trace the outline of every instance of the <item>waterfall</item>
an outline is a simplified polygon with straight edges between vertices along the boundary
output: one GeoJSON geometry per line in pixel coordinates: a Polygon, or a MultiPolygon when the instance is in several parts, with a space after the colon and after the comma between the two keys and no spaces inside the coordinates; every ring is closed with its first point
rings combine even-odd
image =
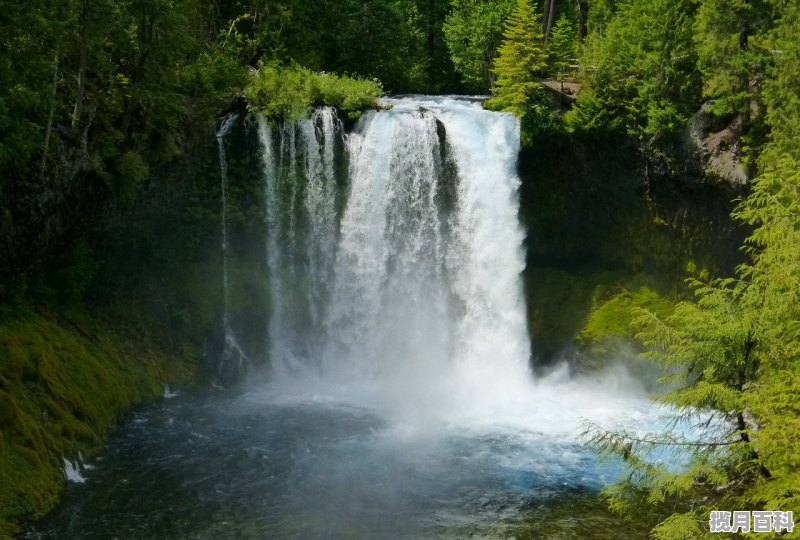
{"type": "Polygon", "coordinates": [[[272,128],[264,117],[257,117],[264,179],[267,280],[270,309],[267,333],[269,341],[268,351],[272,367],[277,372],[285,374],[309,367],[318,361],[315,355],[324,339],[322,324],[328,301],[336,244],[336,185],[334,157],[336,139],[344,131],[332,108],[320,108],[309,119],[295,122],[286,122],[275,129],[281,138],[276,148],[272,128]]]}
{"type": "Polygon", "coordinates": [[[464,404],[479,405],[485,411],[519,391],[528,392],[530,348],[521,285],[523,233],[518,222],[516,159],[519,148],[519,122],[513,115],[490,112],[470,100],[417,97],[391,100],[392,110],[366,112],[352,133],[345,134],[332,109],[319,109],[311,119],[272,127],[262,118],[259,123],[266,200],[267,276],[270,299],[269,358],[274,377],[281,381],[318,379],[332,385],[370,385],[391,406],[464,410],[464,404]],[[336,166],[337,141],[346,157],[347,168],[336,166]],[[346,202],[337,210],[337,194],[346,202]]]}
{"type": "Polygon", "coordinates": [[[229,258],[228,249],[228,169],[224,139],[232,129],[238,119],[238,114],[232,112],[224,118],[216,135],[220,167],[221,217],[221,241],[223,273],[222,283],[223,289],[223,320],[222,324],[224,336],[224,350],[217,368],[217,377],[223,377],[223,371],[231,368],[231,361],[236,358],[234,366],[236,371],[241,372],[247,359],[236,337],[231,325],[229,308],[230,308],[229,258]]]}

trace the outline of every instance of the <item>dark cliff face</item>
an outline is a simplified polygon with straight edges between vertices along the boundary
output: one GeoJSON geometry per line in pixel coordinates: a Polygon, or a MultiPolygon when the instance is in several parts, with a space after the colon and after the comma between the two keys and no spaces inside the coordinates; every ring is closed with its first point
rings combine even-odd
{"type": "Polygon", "coordinates": [[[734,200],[743,194],[728,183],[709,181],[694,163],[682,168],[660,167],[630,139],[586,141],[557,136],[521,150],[519,172],[522,180],[520,217],[527,231],[527,266],[525,280],[531,336],[538,362],[548,364],[575,347],[574,339],[580,332],[592,309],[606,298],[626,288],[644,286],[676,299],[686,293],[685,278],[726,275],[743,260],[739,247],[747,231],[729,217],[734,200]]]}
{"type": "MultiPolygon", "coordinates": [[[[732,201],[742,194],[729,183],[713,182],[681,144],[659,154],[642,150],[629,139],[586,141],[558,135],[542,138],[519,154],[521,220],[526,230],[527,269],[525,274],[530,328],[537,357],[547,363],[572,344],[593,305],[601,284],[607,292],[635,278],[665,294],[681,290],[691,268],[709,275],[725,275],[742,260],[738,247],[746,232],[729,219],[732,201]]],[[[151,172],[152,177],[132,202],[119,199],[109,184],[88,169],[70,173],[73,185],[65,187],[67,167],[51,178],[32,180],[27,193],[15,193],[16,208],[5,208],[0,220],[2,234],[4,286],[6,296],[21,288],[48,301],[82,303],[124,310],[120,317],[155,328],[165,336],[205,346],[209,360],[222,348],[221,205],[219,158],[213,133],[207,133],[206,142],[174,164],[151,172]]],[[[229,171],[229,249],[231,281],[231,320],[251,358],[265,358],[265,340],[264,240],[263,175],[255,127],[239,104],[240,120],[224,141],[229,171]]],[[[700,116],[687,128],[700,137],[726,130],[729,126],[705,125],[700,116]]],[[[340,182],[346,182],[346,158],[340,143],[337,149],[340,182]]],[[[344,132],[354,129],[354,123],[346,120],[344,132]]]]}

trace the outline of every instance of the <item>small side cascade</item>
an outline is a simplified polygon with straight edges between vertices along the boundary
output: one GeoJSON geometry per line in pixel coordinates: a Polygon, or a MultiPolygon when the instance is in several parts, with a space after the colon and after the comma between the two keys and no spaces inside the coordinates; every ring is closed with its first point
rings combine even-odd
{"type": "Polygon", "coordinates": [[[223,319],[222,323],[224,338],[224,347],[222,355],[217,366],[217,377],[222,378],[225,373],[233,369],[238,373],[242,372],[249,361],[238,341],[232,327],[230,320],[230,296],[228,238],[228,168],[224,140],[234,126],[239,117],[238,113],[231,113],[224,117],[216,136],[218,145],[221,179],[221,226],[223,270],[223,319]]]}

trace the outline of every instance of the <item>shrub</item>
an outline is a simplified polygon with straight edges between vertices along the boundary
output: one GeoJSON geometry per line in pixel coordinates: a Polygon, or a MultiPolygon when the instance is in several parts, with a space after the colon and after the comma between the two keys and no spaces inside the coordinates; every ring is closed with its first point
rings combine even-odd
{"type": "Polygon", "coordinates": [[[381,84],[376,81],[324,73],[317,73],[301,66],[294,65],[286,67],[275,64],[266,64],[252,75],[246,94],[251,107],[268,117],[287,119],[297,119],[306,117],[314,106],[334,106],[352,118],[358,117],[363,110],[377,107],[377,99],[384,94],[381,84]]]}

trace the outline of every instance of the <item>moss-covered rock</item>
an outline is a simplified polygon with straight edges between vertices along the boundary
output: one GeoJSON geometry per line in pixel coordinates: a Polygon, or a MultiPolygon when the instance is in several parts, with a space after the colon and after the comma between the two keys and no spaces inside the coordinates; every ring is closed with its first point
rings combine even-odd
{"type": "Polygon", "coordinates": [[[644,307],[659,313],[665,313],[671,309],[672,301],[680,295],[671,276],[655,274],[637,273],[621,270],[587,269],[572,271],[549,267],[531,267],[526,272],[529,330],[532,336],[535,356],[546,363],[561,356],[567,356],[576,361],[575,365],[580,370],[589,370],[603,366],[608,361],[631,355],[635,350],[633,333],[630,327],[633,307],[644,307]]]}
{"type": "Polygon", "coordinates": [[[666,310],[666,302],[690,295],[683,282],[689,275],[704,279],[711,276],[728,274],[743,258],[738,248],[746,231],[733,222],[729,216],[736,195],[728,185],[702,183],[699,179],[658,174],[631,140],[621,137],[592,140],[572,138],[558,131],[547,136],[537,138],[534,145],[523,148],[518,165],[522,184],[520,192],[520,218],[527,231],[525,284],[530,330],[534,353],[540,366],[567,357],[579,369],[593,369],[621,356],[636,357],[636,348],[627,329],[629,308],[640,304],[666,310]]]}
{"type": "Polygon", "coordinates": [[[635,316],[635,309],[643,308],[663,316],[668,315],[675,304],[661,294],[646,286],[629,289],[621,286],[616,290],[608,291],[598,290],[593,300],[593,305],[585,323],[575,340],[584,359],[581,366],[586,369],[603,365],[614,360],[624,360],[640,352],[631,323],[635,316]]]}
{"type": "Polygon", "coordinates": [[[29,312],[23,316],[18,309],[14,315],[0,313],[0,444],[0,538],[14,535],[19,520],[40,518],[57,503],[64,486],[63,460],[90,456],[100,450],[105,437],[123,414],[135,404],[161,395],[164,384],[191,380],[196,364],[196,351],[189,349],[168,354],[122,337],[86,317],[68,318],[50,313],[29,312]]]}

